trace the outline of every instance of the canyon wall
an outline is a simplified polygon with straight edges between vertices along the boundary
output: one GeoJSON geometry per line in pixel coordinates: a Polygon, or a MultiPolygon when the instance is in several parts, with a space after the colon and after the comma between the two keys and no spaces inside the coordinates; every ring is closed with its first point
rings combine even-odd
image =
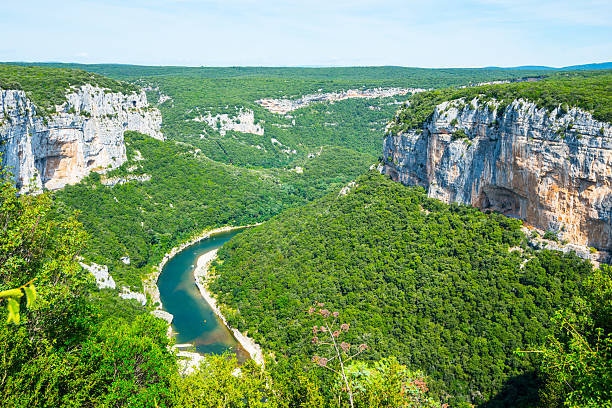
{"type": "Polygon", "coordinates": [[[149,107],[144,90],[138,94],[125,95],[120,93],[113,93],[98,87],[85,85],[70,92],[64,104],[56,106],[56,113],[46,116],[38,115],[36,107],[22,90],[0,90],[0,140],[3,166],[13,174],[15,183],[20,192],[38,191],[42,188],[53,190],[79,181],[91,171],[103,172],[117,167],[127,160],[123,134],[127,130],[137,131],[163,140],[160,128],[162,119],[159,111],[149,107]]]}
{"type": "Polygon", "coordinates": [[[578,108],[547,110],[538,108],[532,103],[519,99],[506,106],[494,101],[458,100],[445,102],[437,106],[432,116],[421,129],[397,133],[390,132],[385,136],[383,173],[404,184],[423,186],[430,196],[446,202],[457,202],[497,211],[509,216],[519,218],[538,228],[557,232],[561,239],[607,251],[612,247],[612,128],[610,123],[596,121],[591,114],[578,108]]]}

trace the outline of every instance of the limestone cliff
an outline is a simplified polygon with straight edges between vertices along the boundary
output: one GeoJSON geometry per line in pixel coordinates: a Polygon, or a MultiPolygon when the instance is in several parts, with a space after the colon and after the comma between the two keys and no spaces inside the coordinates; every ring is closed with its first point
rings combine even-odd
{"type": "Polygon", "coordinates": [[[104,171],[121,165],[126,159],[123,133],[127,130],[138,131],[159,139],[163,139],[160,129],[162,119],[159,111],[149,107],[144,91],[138,94],[125,95],[120,93],[113,93],[98,87],[83,85],[67,94],[65,103],[56,107],[56,113],[46,117],[37,115],[37,108],[22,90],[0,90],[0,108],[3,114],[0,118],[0,139],[3,165],[13,174],[18,189],[22,192],[44,188],[52,190],[77,182],[92,171],[104,171]]]}
{"type": "Polygon", "coordinates": [[[421,129],[398,133],[388,132],[384,142],[384,164],[382,172],[407,185],[418,185],[424,187],[430,196],[449,202],[471,204],[484,209],[492,209],[523,220],[528,224],[546,230],[557,231],[562,238],[580,244],[608,250],[612,247],[612,129],[611,124],[595,120],[590,113],[574,107],[564,112],[559,108],[552,111],[538,108],[532,103],[519,99],[506,106],[494,101],[483,102],[476,98],[472,101],[458,100],[444,102],[436,107],[432,116],[421,129]]]}

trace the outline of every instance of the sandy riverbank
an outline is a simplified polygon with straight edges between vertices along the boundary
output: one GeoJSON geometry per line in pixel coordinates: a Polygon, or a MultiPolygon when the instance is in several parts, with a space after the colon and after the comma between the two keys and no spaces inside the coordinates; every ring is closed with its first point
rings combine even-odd
{"type": "Polygon", "coordinates": [[[225,317],[221,312],[216,299],[208,289],[207,285],[209,278],[208,270],[212,262],[216,257],[218,250],[212,250],[202,255],[198,258],[196,266],[194,270],[194,277],[201,294],[208,303],[213,311],[222,321],[225,326],[232,331],[235,338],[248,353],[255,362],[260,365],[264,364],[263,352],[260,346],[252,339],[236,329],[229,326],[225,317]]]}

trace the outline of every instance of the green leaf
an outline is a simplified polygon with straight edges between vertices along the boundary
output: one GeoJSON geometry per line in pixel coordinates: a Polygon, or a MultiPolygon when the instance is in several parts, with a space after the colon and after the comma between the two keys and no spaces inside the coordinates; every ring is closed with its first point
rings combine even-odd
{"type": "Polygon", "coordinates": [[[32,307],[33,304],[37,297],[37,293],[33,284],[29,284],[31,285],[29,287],[25,287],[24,290],[26,294],[27,302],[27,306],[28,308],[32,307]]]}
{"type": "Polygon", "coordinates": [[[14,322],[14,324],[19,324],[20,317],[19,314],[19,302],[18,302],[13,298],[9,298],[8,301],[8,310],[9,314],[7,319],[7,323],[14,322]]]}
{"type": "Polygon", "coordinates": [[[0,291],[0,298],[18,298],[22,296],[23,296],[23,294],[20,289],[8,289],[10,290],[0,291]]]}

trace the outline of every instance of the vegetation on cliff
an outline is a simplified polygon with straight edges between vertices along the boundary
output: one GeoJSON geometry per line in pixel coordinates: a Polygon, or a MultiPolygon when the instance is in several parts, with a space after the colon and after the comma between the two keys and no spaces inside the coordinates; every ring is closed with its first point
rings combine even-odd
{"type": "Polygon", "coordinates": [[[591,112],[595,119],[612,123],[612,70],[607,70],[594,71],[568,72],[557,73],[537,81],[482,86],[458,89],[450,89],[436,90],[415,95],[410,100],[410,104],[398,112],[390,129],[394,133],[411,129],[421,128],[434,112],[435,106],[445,101],[463,98],[468,102],[476,96],[484,100],[494,99],[500,102],[502,111],[511,102],[516,99],[522,98],[550,111],[559,107],[563,109],[576,106],[591,112]]]}
{"type": "Polygon", "coordinates": [[[105,77],[97,74],[76,69],[66,68],[57,68],[33,66],[21,66],[0,64],[0,88],[6,90],[24,90],[26,94],[39,109],[38,114],[44,115],[55,113],[55,105],[60,105],[66,101],[65,97],[72,87],[77,87],[88,84],[106,89],[113,92],[121,92],[127,94],[136,92],[140,89],[134,85],[105,77]]]}
{"type": "Polygon", "coordinates": [[[520,228],[520,221],[495,214],[485,214],[471,207],[445,204],[427,197],[420,188],[407,188],[373,172],[358,179],[352,192],[345,196],[334,193],[296,210],[290,210],[263,225],[240,234],[221,249],[215,270],[219,277],[211,287],[228,306],[230,324],[247,331],[261,344],[279,353],[307,355],[312,353],[308,318],[303,312],[312,302],[324,302],[329,309],[340,310],[357,333],[350,343],[367,343],[371,349],[369,356],[374,359],[391,354],[410,367],[422,369],[435,380],[438,389],[444,389],[458,401],[485,402],[507,387],[505,399],[519,401],[522,394],[526,401],[536,385],[529,357],[515,355],[514,351],[542,341],[550,332],[553,313],[580,292],[583,279],[591,272],[591,265],[574,256],[529,249],[520,228]]]}

